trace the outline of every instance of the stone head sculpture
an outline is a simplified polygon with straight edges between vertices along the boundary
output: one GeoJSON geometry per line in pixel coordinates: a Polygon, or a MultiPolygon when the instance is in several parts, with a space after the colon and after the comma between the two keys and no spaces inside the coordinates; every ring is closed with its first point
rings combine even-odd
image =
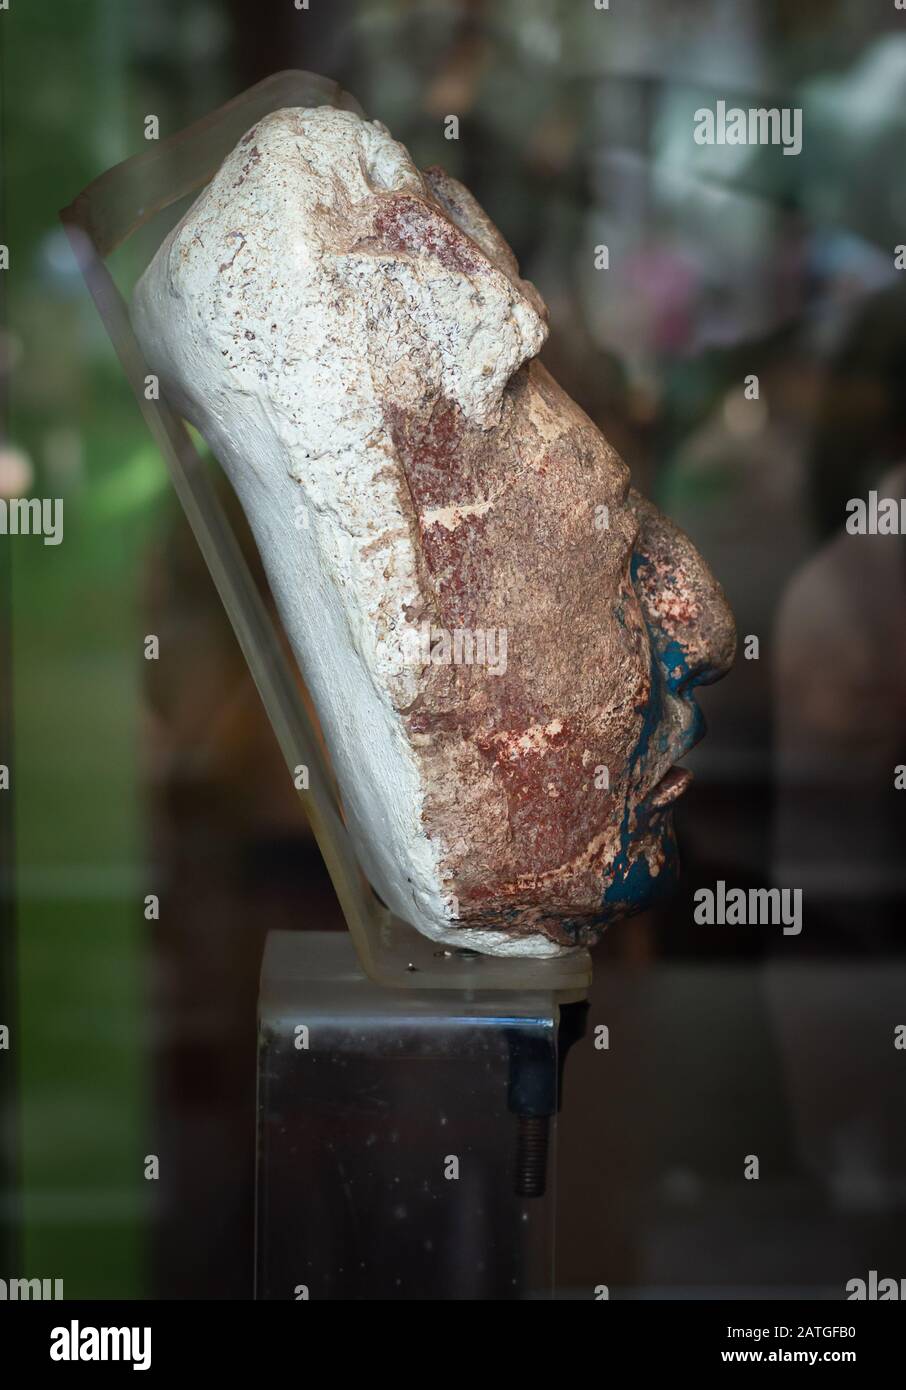
{"type": "Polygon", "coordinates": [[[726,671],[736,646],[733,620],[719,587],[689,540],[630,487],[626,465],[537,360],[546,335],[546,308],[497,230],[466,189],[439,169],[419,170],[383,127],[348,111],[321,107],[279,110],[250,129],[158,252],[135,291],[132,322],[171,403],[201,432],[226,470],[253,529],[283,623],[317,708],[360,863],[377,892],[397,915],[438,941],[498,954],[545,956],[593,942],[606,923],[639,907],[670,880],[675,852],[670,810],[690,776],[674,766],[703,731],[692,691],[726,671]]]}

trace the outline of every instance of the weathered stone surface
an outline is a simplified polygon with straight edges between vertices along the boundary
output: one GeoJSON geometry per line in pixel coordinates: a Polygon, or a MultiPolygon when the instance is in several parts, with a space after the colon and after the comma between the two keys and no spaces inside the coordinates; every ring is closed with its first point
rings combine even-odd
{"type": "Polygon", "coordinates": [[[252,525],[279,609],[325,731],[353,837],[366,874],[393,910],[435,939],[502,954],[551,954],[592,940],[606,921],[636,907],[668,879],[673,846],[669,807],[686,780],[671,767],[700,733],[691,686],[722,674],[733,657],[734,626],[721,592],[689,541],[628,487],[628,470],[604,438],[536,360],[546,332],[544,303],[472,195],[438,168],[420,172],[380,124],[324,107],[280,111],[253,126],[161,249],[136,289],[132,316],[150,365],[161,374],[168,396],[203,434],[227,471],[252,525]]]}

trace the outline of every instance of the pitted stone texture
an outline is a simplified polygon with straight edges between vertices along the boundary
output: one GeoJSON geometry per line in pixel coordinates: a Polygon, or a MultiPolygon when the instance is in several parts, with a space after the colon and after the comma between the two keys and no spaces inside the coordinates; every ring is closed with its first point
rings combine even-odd
{"type": "Polygon", "coordinates": [[[675,581],[660,539],[640,571],[647,593],[637,593],[631,558],[643,518],[628,492],[627,470],[599,432],[535,359],[545,337],[545,307],[492,223],[468,192],[439,168],[420,172],[383,126],[324,106],[276,112],[249,131],[160,250],[136,290],[132,318],[149,363],[161,376],[168,397],[202,433],[227,471],[252,526],[287,633],[317,708],[339,782],[348,824],[364,869],[389,907],[434,939],[500,954],[551,955],[589,940],[621,908],[602,904],[607,885],[641,861],[655,878],[664,863],[663,816],[639,806],[671,764],[693,723],[687,697],[658,674],[649,621],[669,619],[677,641],[717,668],[729,658],[711,650],[707,629],[720,626],[723,599],[687,540],[683,551],[685,608],[664,592],[675,581]],[[483,664],[447,663],[439,636],[459,633],[466,644],[492,636],[483,664]]]}

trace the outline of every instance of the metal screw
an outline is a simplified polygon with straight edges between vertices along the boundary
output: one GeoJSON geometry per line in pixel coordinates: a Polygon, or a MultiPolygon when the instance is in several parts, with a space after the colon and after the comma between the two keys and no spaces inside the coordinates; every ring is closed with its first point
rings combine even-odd
{"type": "Polygon", "coordinates": [[[550,1117],[545,1115],[536,1116],[520,1114],[518,1118],[515,1180],[514,1189],[517,1196],[529,1198],[542,1197],[545,1191],[550,1117]]]}

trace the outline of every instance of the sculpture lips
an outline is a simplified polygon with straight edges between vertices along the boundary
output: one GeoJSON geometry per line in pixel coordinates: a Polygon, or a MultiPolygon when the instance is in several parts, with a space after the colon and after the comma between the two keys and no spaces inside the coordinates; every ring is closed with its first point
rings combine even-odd
{"type": "Polygon", "coordinates": [[[647,804],[653,808],[663,808],[675,802],[684,792],[693,780],[693,774],[689,769],[673,766],[659,781],[652,790],[647,799],[647,804]]]}

